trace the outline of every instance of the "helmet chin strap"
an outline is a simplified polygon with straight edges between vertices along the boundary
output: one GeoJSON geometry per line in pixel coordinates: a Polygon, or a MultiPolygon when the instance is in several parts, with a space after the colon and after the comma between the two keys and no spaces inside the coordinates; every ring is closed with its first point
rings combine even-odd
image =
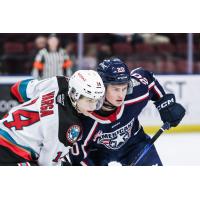
{"type": "Polygon", "coordinates": [[[103,104],[102,109],[106,108],[105,109],[110,111],[113,110],[114,110],[118,107],[115,106],[105,98],[105,100],[103,104]]]}

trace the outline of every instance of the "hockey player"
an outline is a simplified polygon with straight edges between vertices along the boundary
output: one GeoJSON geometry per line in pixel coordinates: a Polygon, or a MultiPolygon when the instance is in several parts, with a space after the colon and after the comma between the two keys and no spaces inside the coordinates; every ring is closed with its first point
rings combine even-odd
{"type": "Polygon", "coordinates": [[[90,111],[98,109],[102,106],[105,89],[101,78],[98,73],[92,70],[79,70],[72,75],[70,79],[63,76],[46,79],[41,81],[35,80],[27,80],[19,82],[12,86],[11,91],[12,94],[21,104],[11,109],[7,115],[0,121],[0,165],[60,165],[62,157],[67,154],[70,148],[77,140],[81,139],[83,131],[79,117],[80,113],[88,116],[90,111]]]}
{"type": "MultiPolygon", "coordinates": [[[[130,165],[144,147],[149,142],[150,138],[144,131],[137,118],[150,99],[154,102],[155,106],[157,107],[163,122],[169,122],[172,127],[177,126],[185,114],[185,109],[180,104],[176,103],[174,94],[166,94],[161,86],[155,78],[152,73],[141,68],[137,68],[130,73],[127,66],[119,59],[111,59],[109,60],[105,60],[99,64],[97,70],[102,79],[106,87],[105,102],[100,110],[92,112],[91,118],[84,116],[82,117],[82,121],[84,129],[84,135],[82,139],[73,145],[73,147],[70,151],[69,156],[70,159],[68,164],[77,165],[109,165],[109,163],[114,162],[121,163],[121,165],[130,165]]],[[[146,156],[137,164],[146,166],[151,165],[162,165],[162,163],[154,146],[153,146],[146,156]]]]}

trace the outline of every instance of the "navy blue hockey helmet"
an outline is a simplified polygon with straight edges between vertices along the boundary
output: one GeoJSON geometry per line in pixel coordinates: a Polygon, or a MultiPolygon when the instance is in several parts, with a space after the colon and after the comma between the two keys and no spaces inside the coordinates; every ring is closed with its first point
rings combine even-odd
{"type": "Polygon", "coordinates": [[[105,85],[106,84],[119,84],[128,83],[130,80],[130,73],[128,68],[125,63],[121,61],[121,60],[117,58],[112,58],[114,59],[107,59],[100,63],[97,68],[97,71],[101,77],[105,85]]]}
{"type": "Polygon", "coordinates": [[[114,58],[110,59],[106,59],[98,65],[97,70],[97,71],[101,77],[105,85],[112,84],[121,84],[128,83],[128,93],[131,93],[132,91],[131,77],[130,72],[127,65],[119,59],[117,58],[114,58]]]}

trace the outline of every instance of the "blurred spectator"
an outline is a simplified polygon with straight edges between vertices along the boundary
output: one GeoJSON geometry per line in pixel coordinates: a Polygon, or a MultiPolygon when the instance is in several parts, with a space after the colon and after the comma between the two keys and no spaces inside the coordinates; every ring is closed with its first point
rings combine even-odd
{"type": "Polygon", "coordinates": [[[170,43],[170,39],[166,36],[162,35],[159,35],[155,33],[143,33],[141,34],[140,34],[144,41],[144,43],[149,44],[153,44],[151,45],[155,44],[168,43],[170,43]]]}
{"type": "Polygon", "coordinates": [[[28,74],[30,74],[32,70],[32,64],[34,63],[36,55],[37,55],[39,51],[46,47],[47,43],[47,37],[43,35],[39,35],[35,38],[34,42],[28,42],[26,46],[27,46],[28,58],[29,58],[27,63],[25,63],[26,68],[26,72],[27,70],[28,74]]]}
{"type": "Polygon", "coordinates": [[[38,35],[40,36],[37,36],[34,42],[34,45],[31,52],[30,53],[31,56],[33,61],[34,61],[36,54],[37,56],[38,51],[43,50],[41,49],[46,48],[47,42],[47,37],[42,35],[38,35]]]}
{"type": "Polygon", "coordinates": [[[47,43],[47,38],[44,36],[41,35],[39,36],[35,39],[35,45],[36,49],[40,50],[46,47],[47,43]]]}
{"type": "Polygon", "coordinates": [[[129,43],[133,45],[140,44],[144,42],[144,38],[138,33],[116,33],[114,34],[115,40],[114,38],[115,43],[118,43],[125,42],[129,43]]]}
{"type": "Polygon", "coordinates": [[[86,50],[85,56],[83,58],[82,63],[79,63],[79,61],[77,61],[77,65],[82,67],[81,68],[81,69],[85,69],[90,70],[90,69],[92,70],[96,70],[97,62],[97,50],[96,45],[92,44],[89,44],[86,50]]]}
{"type": "Polygon", "coordinates": [[[108,44],[104,43],[100,44],[97,55],[98,63],[102,62],[103,60],[111,57],[112,56],[112,52],[111,48],[108,44]]]}
{"type": "Polygon", "coordinates": [[[77,67],[75,65],[76,59],[76,55],[75,53],[76,49],[75,51],[76,46],[74,42],[70,41],[68,41],[65,47],[66,53],[70,58],[70,59],[72,63],[71,69],[73,74],[77,69],[77,67]]]}
{"type": "Polygon", "coordinates": [[[43,48],[43,49],[39,51],[35,58],[34,67],[32,74],[35,78],[39,78],[41,79],[48,78],[54,76],[61,75],[65,75],[69,76],[71,75],[71,71],[72,63],[69,57],[64,49],[60,48],[59,40],[57,36],[55,34],[51,34],[48,38],[47,43],[47,48],[43,48]]]}

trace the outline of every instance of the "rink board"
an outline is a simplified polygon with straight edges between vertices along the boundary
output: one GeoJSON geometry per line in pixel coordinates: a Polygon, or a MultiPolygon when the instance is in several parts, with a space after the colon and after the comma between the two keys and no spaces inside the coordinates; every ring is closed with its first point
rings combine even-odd
{"type": "MultiPolygon", "coordinates": [[[[160,76],[155,76],[164,88],[164,90],[168,93],[174,93],[176,96],[176,100],[182,104],[186,109],[186,114],[180,125],[176,128],[171,129],[170,132],[200,132],[200,105],[199,107],[200,95],[199,89],[200,85],[200,75],[158,75],[160,76]]],[[[139,118],[141,123],[145,128],[146,132],[152,133],[154,132],[161,126],[162,122],[160,119],[159,114],[157,110],[152,102],[149,102],[149,103],[144,109],[141,114],[139,118]]]]}

